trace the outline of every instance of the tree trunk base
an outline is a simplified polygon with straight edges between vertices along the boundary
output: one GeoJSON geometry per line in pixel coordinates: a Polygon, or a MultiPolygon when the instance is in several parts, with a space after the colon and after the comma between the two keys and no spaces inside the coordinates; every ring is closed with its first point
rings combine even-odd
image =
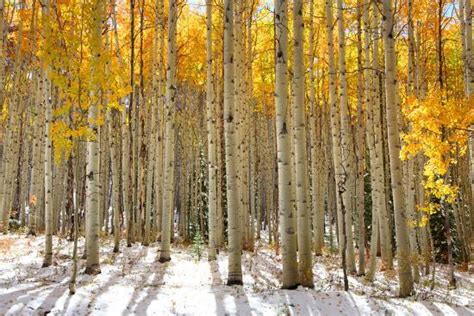
{"type": "Polygon", "coordinates": [[[297,289],[300,284],[295,284],[291,285],[284,285],[280,288],[282,289],[285,290],[293,290],[297,289]]]}
{"type": "Polygon", "coordinates": [[[69,286],[69,295],[74,295],[76,292],[76,285],[74,283],[70,283],[69,286]]]}
{"type": "Polygon", "coordinates": [[[165,263],[171,261],[171,258],[170,257],[166,257],[160,256],[159,260],[157,260],[161,263],[165,263]]]}
{"type": "Polygon", "coordinates": [[[228,286],[232,286],[236,285],[240,286],[243,285],[243,281],[240,279],[229,279],[226,284],[228,286]]]}
{"type": "Polygon", "coordinates": [[[52,265],[52,263],[48,262],[43,262],[42,266],[40,267],[45,268],[46,268],[52,265]]]}
{"type": "Polygon", "coordinates": [[[92,275],[97,275],[101,273],[100,266],[98,264],[87,267],[86,266],[85,273],[85,274],[92,275]]]}
{"type": "Polygon", "coordinates": [[[456,279],[451,279],[453,280],[449,280],[448,288],[451,290],[454,289],[456,289],[456,279]]]}

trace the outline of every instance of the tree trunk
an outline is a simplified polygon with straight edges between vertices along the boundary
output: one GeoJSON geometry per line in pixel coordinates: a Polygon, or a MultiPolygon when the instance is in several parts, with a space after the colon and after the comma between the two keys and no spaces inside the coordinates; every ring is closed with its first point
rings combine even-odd
{"type": "Polygon", "coordinates": [[[174,208],[174,174],[175,156],[174,152],[175,136],[174,118],[176,99],[176,42],[178,5],[177,0],[170,0],[169,5],[168,30],[168,47],[166,101],[166,112],[165,149],[164,164],[165,168],[164,172],[162,222],[162,230],[160,256],[159,261],[163,263],[171,260],[170,253],[170,244],[172,231],[171,227],[173,222],[174,208]]]}
{"type": "Polygon", "coordinates": [[[298,266],[296,254],[296,240],[294,223],[293,219],[295,217],[291,201],[292,188],[291,177],[291,151],[289,135],[288,104],[288,25],[287,0],[275,0],[275,25],[276,73],[275,92],[276,114],[277,149],[278,171],[278,202],[280,221],[281,225],[280,230],[282,248],[283,266],[283,283],[282,288],[287,289],[295,289],[298,285],[298,266]]]}
{"type": "Polygon", "coordinates": [[[92,73],[93,82],[96,86],[92,92],[93,99],[88,111],[88,119],[91,129],[96,133],[96,140],[88,140],[87,145],[86,187],[86,247],[87,251],[86,274],[100,274],[99,245],[100,223],[99,219],[100,215],[99,197],[100,193],[100,187],[99,166],[100,162],[98,136],[99,125],[97,121],[100,115],[99,107],[100,93],[100,88],[98,78],[101,74],[100,70],[100,56],[102,48],[102,25],[105,12],[105,2],[98,0],[94,1],[94,10],[91,25],[91,30],[92,38],[91,43],[92,65],[92,70],[100,73],[92,73]]]}
{"type": "Polygon", "coordinates": [[[400,155],[400,140],[399,136],[397,110],[398,109],[397,98],[396,62],[394,37],[392,4],[391,0],[383,0],[384,32],[385,64],[386,111],[387,115],[388,140],[390,160],[390,167],[392,191],[395,217],[395,225],[397,244],[398,270],[399,278],[399,293],[400,297],[405,297],[411,295],[413,291],[413,280],[410,257],[410,248],[405,210],[405,205],[402,181],[402,173],[400,155]]]}
{"type": "Polygon", "coordinates": [[[241,257],[241,248],[242,250],[240,224],[241,221],[240,214],[238,188],[237,169],[238,164],[236,160],[237,148],[235,128],[235,96],[234,77],[234,0],[225,0],[224,3],[224,123],[225,145],[226,180],[227,192],[228,225],[229,253],[229,265],[227,285],[239,285],[243,284],[242,278],[241,257]]]}
{"type": "Polygon", "coordinates": [[[212,5],[211,0],[206,0],[206,15],[207,37],[206,47],[207,51],[207,83],[206,92],[207,114],[208,159],[208,176],[209,180],[208,184],[209,196],[209,215],[208,219],[209,235],[209,252],[208,254],[209,260],[216,260],[216,254],[217,212],[217,184],[216,180],[217,172],[215,127],[215,101],[213,88],[214,84],[213,73],[212,34],[212,5]]]}
{"type": "Polygon", "coordinates": [[[294,145],[296,168],[295,167],[296,189],[297,223],[299,271],[299,281],[303,286],[311,288],[314,287],[312,270],[310,220],[307,203],[307,151],[305,114],[304,89],[304,49],[303,8],[303,0],[295,0],[293,8],[294,28],[294,61],[299,61],[293,63],[294,73],[293,102],[294,109],[293,118],[293,123],[295,138],[294,145]]]}

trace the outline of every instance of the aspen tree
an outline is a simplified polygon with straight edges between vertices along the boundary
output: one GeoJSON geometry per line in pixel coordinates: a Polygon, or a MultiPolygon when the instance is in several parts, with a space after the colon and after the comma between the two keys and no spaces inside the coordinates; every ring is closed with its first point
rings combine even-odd
{"type": "Polygon", "coordinates": [[[236,112],[235,108],[234,65],[234,0],[224,0],[224,126],[225,148],[226,179],[227,193],[228,223],[229,255],[229,265],[227,285],[239,285],[243,284],[242,276],[241,257],[242,242],[241,239],[241,227],[240,207],[238,191],[238,182],[236,154],[237,145],[236,141],[237,137],[235,128],[236,112]]]}
{"type": "MultiPolygon", "coordinates": [[[[8,101],[8,120],[7,133],[6,160],[4,168],[4,173],[2,179],[3,186],[2,193],[2,198],[0,201],[0,207],[2,208],[3,230],[5,234],[8,233],[10,221],[11,212],[14,206],[14,201],[17,191],[17,185],[16,180],[19,174],[18,170],[20,166],[22,139],[24,120],[23,116],[24,110],[24,99],[20,94],[20,90],[17,89],[11,92],[12,96],[8,101]]],[[[18,35],[19,39],[15,47],[15,56],[12,79],[14,87],[19,87],[21,78],[21,65],[23,58],[20,48],[22,44],[23,24],[21,19],[18,26],[18,35]]],[[[18,184],[21,190],[21,183],[18,184]]]]}
{"type": "Polygon", "coordinates": [[[242,247],[246,247],[247,239],[247,225],[246,221],[248,213],[246,206],[246,190],[244,182],[245,174],[245,162],[244,141],[246,132],[244,127],[245,117],[245,105],[243,91],[244,82],[243,77],[244,58],[243,21],[244,4],[241,0],[234,3],[234,35],[233,39],[234,47],[234,89],[235,127],[236,151],[235,151],[237,162],[236,178],[237,180],[237,189],[239,200],[239,205],[240,237],[242,240],[242,247]]]}
{"type": "Polygon", "coordinates": [[[29,208],[30,208],[29,221],[29,234],[36,236],[38,211],[39,195],[41,183],[41,154],[42,140],[41,136],[43,129],[42,122],[43,124],[43,117],[41,113],[41,96],[39,87],[40,81],[37,74],[35,74],[34,81],[34,85],[35,89],[34,94],[34,106],[31,111],[34,112],[33,138],[32,163],[30,185],[29,208]]]}
{"type": "Polygon", "coordinates": [[[171,0],[169,4],[168,33],[167,77],[166,92],[165,125],[166,126],[164,144],[165,142],[164,171],[163,196],[162,223],[162,230],[160,256],[159,261],[163,263],[171,260],[170,253],[170,244],[172,231],[171,228],[173,222],[174,208],[174,177],[175,155],[174,149],[175,141],[175,124],[174,119],[175,115],[176,95],[176,33],[178,12],[177,11],[177,0],[171,0]]]}
{"type": "MultiPolygon", "coordinates": [[[[315,47],[314,40],[310,40],[309,43],[309,98],[311,113],[310,117],[311,155],[312,173],[311,171],[312,186],[311,191],[312,203],[313,243],[313,247],[316,255],[322,255],[322,249],[324,246],[324,199],[320,182],[322,174],[318,173],[322,162],[319,160],[321,151],[320,152],[321,147],[318,148],[317,144],[321,139],[321,126],[317,126],[317,119],[323,119],[320,117],[319,105],[316,101],[315,80],[315,58],[315,47]]],[[[310,10],[309,14],[310,18],[309,31],[309,35],[310,39],[314,39],[315,35],[314,24],[314,0],[310,0],[310,10]]]]}
{"type": "MultiPolygon", "coordinates": [[[[416,237],[416,215],[415,187],[414,158],[410,158],[406,163],[406,175],[407,179],[406,184],[406,201],[407,213],[409,220],[408,231],[409,229],[409,238],[413,270],[413,278],[415,282],[419,282],[418,255],[418,249],[416,237]]],[[[408,80],[408,97],[412,96],[416,93],[415,88],[415,44],[413,15],[413,4],[412,0],[408,0],[408,80]]]]}
{"type": "Polygon", "coordinates": [[[253,70],[254,50],[253,45],[252,26],[253,16],[257,3],[255,0],[253,0],[249,7],[249,16],[247,20],[247,39],[246,56],[247,72],[245,89],[246,87],[247,117],[247,129],[252,131],[252,135],[246,140],[248,155],[246,162],[247,173],[248,177],[247,181],[248,187],[248,202],[250,210],[250,227],[248,231],[248,249],[253,252],[255,245],[256,227],[256,220],[258,220],[257,209],[256,205],[259,198],[257,185],[259,161],[256,149],[257,132],[256,119],[257,112],[255,111],[254,92],[253,86],[254,82],[253,78],[254,74],[253,70]]]}
{"type": "MultiPolygon", "coordinates": [[[[163,180],[164,170],[163,166],[164,160],[163,154],[164,128],[163,130],[164,123],[165,91],[166,90],[165,75],[164,54],[160,53],[157,57],[158,59],[157,72],[157,110],[158,112],[156,117],[158,126],[156,131],[155,158],[155,170],[156,174],[155,181],[155,226],[157,230],[156,235],[160,241],[161,239],[162,216],[163,210],[163,180]]],[[[165,48],[165,30],[164,7],[164,1],[160,0],[157,0],[156,7],[159,28],[154,32],[158,32],[159,39],[158,43],[158,52],[163,52],[165,48]]]]}
{"type": "Polygon", "coordinates": [[[376,30],[373,38],[372,74],[373,72],[372,84],[373,92],[373,118],[374,148],[375,146],[374,176],[376,179],[376,184],[373,189],[378,201],[378,222],[380,231],[379,235],[382,260],[385,269],[390,270],[393,268],[392,249],[392,240],[390,232],[390,219],[387,207],[387,197],[385,187],[386,180],[384,166],[384,143],[382,123],[382,115],[381,106],[382,102],[381,98],[379,70],[380,69],[379,60],[379,15],[379,9],[375,3],[373,5],[374,16],[371,21],[373,25],[372,28],[376,30]]]}
{"type": "Polygon", "coordinates": [[[15,176],[14,172],[15,156],[15,144],[17,137],[16,133],[17,111],[16,107],[12,101],[7,106],[9,114],[6,133],[5,155],[3,166],[2,185],[0,205],[2,214],[3,233],[7,234],[9,230],[10,219],[12,203],[12,197],[13,179],[15,176]]]}
{"type": "Polygon", "coordinates": [[[157,198],[155,198],[155,202],[152,201],[154,190],[156,196],[156,186],[152,181],[158,182],[162,180],[158,178],[157,162],[158,157],[156,147],[162,144],[157,140],[161,129],[161,123],[159,116],[161,112],[159,108],[160,104],[159,94],[160,88],[158,80],[159,80],[159,55],[160,15],[160,0],[156,0],[154,8],[155,12],[154,23],[152,61],[152,103],[151,107],[152,117],[149,128],[151,128],[148,152],[146,190],[145,228],[143,244],[148,245],[153,234],[152,229],[156,230],[157,218],[157,198]],[[152,208],[154,205],[153,222],[152,219],[152,208]]]}
{"type": "Polygon", "coordinates": [[[87,253],[86,270],[86,274],[100,274],[99,245],[100,224],[99,219],[99,203],[100,187],[99,166],[100,162],[99,151],[99,136],[98,132],[99,128],[100,103],[101,75],[104,73],[100,71],[101,64],[102,44],[102,25],[105,13],[105,2],[98,0],[94,0],[92,9],[91,36],[92,73],[91,72],[93,87],[91,103],[88,112],[88,119],[90,127],[95,133],[97,139],[89,139],[87,143],[86,185],[86,249],[87,253]]]}
{"type": "MultiPolygon", "coordinates": [[[[474,60],[473,41],[472,20],[473,16],[472,7],[472,0],[464,0],[464,20],[465,18],[464,27],[464,57],[466,88],[466,97],[472,101],[474,97],[474,60]]],[[[474,217],[473,213],[474,205],[474,133],[471,132],[469,138],[470,165],[471,201],[471,223],[474,223],[474,217]]],[[[471,124],[471,129],[474,128],[471,124]]]]}
{"type": "Polygon", "coordinates": [[[399,293],[400,297],[405,297],[411,295],[413,288],[413,280],[410,257],[410,248],[407,223],[405,212],[405,205],[402,181],[402,173],[400,155],[400,142],[398,128],[397,105],[397,91],[396,64],[394,30],[394,20],[391,0],[383,0],[383,38],[385,53],[385,79],[386,107],[389,151],[390,159],[390,169],[394,208],[395,218],[395,225],[397,245],[398,268],[399,282],[399,293]]]}
{"type": "Polygon", "coordinates": [[[129,184],[130,197],[129,204],[129,214],[127,230],[127,246],[130,248],[135,241],[135,232],[136,224],[135,226],[136,214],[136,177],[137,170],[136,148],[138,139],[136,137],[137,113],[138,109],[135,100],[136,96],[135,77],[135,38],[136,40],[135,31],[135,0],[130,0],[130,86],[131,90],[129,96],[128,123],[128,131],[129,143],[126,150],[130,151],[129,163],[125,167],[130,169],[129,171],[130,175],[129,184]]]}
{"type": "MultiPolygon", "coordinates": [[[[328,102],[330,113],[331,134],[332,148],[332,156],[334,171],[334,179],[337,184],[342,173],[342,162],[340,153],[341,145],[341,139],[340,126],[339,113],[336,96],[336,71],[334,54],[333,15],[333,0],[326,0],[325,6],[326,38],[327,38],[328,52],[329,91],[328,102]]],[[[337,221],[338,231],[338,237],[339,243],[342,239],[341,208],[342,201],[339,200],[339,194],[336,194],[337,221]]],[[[334,188],[337,193],[337,189],[335,186],[334,188]]]]}
{"type": "Polygon", "coordinates": [[[280,232],[282,248],[283,275],[282,278],[282,288],[287,289],[295,289],[298,285],[298,264],[296,255],[296,234],[293,220],[294,216],[291,200],[292,189],[291,176],[291,151],[289,135],[288,100],[288,7],[287,0],[275,0],[274,4],[275,8],[275,28],[276,70],[275,93],[276,115],[277,152],[278,168],[278,202],[280,222],[280,232]]]}
{"type": "Polygon", "coordinates": [[[109,135],[111,135],[110,152],[111,163],[112,173],[112,187],[113,209],[113,218],[114,246],[113,250],[115,253],[119,252],[120,242],[120,204],[120,168],[120,140],[117,134],[116,128],[117,114],[119,114],[111,111],[116,111],[112,109],[107,112],[107,120],[109,132],[109,135]]]}
{"type": "MultiPolygon", "coordinates": [[[[155,92],[157,88],[156,76],[157,58],[157,44],[157,37],[155,34],[154,39],[153,62],[153,90],[154,92],[152,98],[153,101],[151,107],[151,117],[148,121],[148,128],[149,132],[148,135],[141,135],[145,138],[148,138],[147,157],[145,162],[146,166],[145,202],[144,219],[144,226],[143,245],[148,246],[151,238],[152,220],[153,194],[153,189],[154,187],[153,182],[156,164],[155,162],[156,156],[156,135],[159,128],[157,122],[158,111],[157,107],[158,105],[155,92]]],[[[155,23],[155,30],[158,30],[157,26],[155,23]]],[[[144,104],[145,106],[149,105],[144,104]]]]}
{"type": "Polygon", "coordinates": [[[212,5],[211,0],[206,0],[206,14],[207,40],[206,44],[207,54],[207,81],[206,92],[207,114],[208,159],[208,176],[209,180],[208,184],[209,196],[209,218],[208,216],[209,224],[208,223],[209,230],[209,260],[216,260],[216,244],[217,222],[217,198],[216,200],[217,192],[217,171],[215,125],[215,101],[213,88],[214,88],[212,43],[212,5]]]}
{"type": "Polygon", "coordinates": [[[366,267],[365,258],[366,229],[365,228],[365,173],[366,153],[365,130],[366,128],[364,102],[364,82],[362,42],[362,16],[364,7],[361,0],[358,0],[357,5],[357,70],[358,74],[357,79],[357,124],[355,127],[354,140],[355,146],[355,160],[357,172],[355,179],[355,208],[357,215],[359,259],[358,264],[358,275],[364,275],[366,267]]]}
{"type": "MultiPolygon", "coordinates": [[[[353,172],[354,168],[352,164],[351,153],[352,143],[350,133],[350,119],[348,99],[348,93],[346,73],[345,48],[345,31],[343,13],[343,0],[337,0],[337,19],[338,33],[339,55],[340,95],[340,108],[341,130],[341,156],[342,172],[341,176],[345,178],[345,183],[351,183],[354,176],[353,172]]],[[[352,214],[351,189],[348,185],[342,195],[342,202],[346,210],[345,221],[345,225],[344,229],[347,236],[348,244],[346,245],[347,251],[347,264],[349,273],[356,272],[355,263],[352,224],[352,214]]]]}
{"type": "Polygon", "coordinates": [[[294,108],[293,118],[294,134],[295,139],[294,146],[296,166],[295,171],[296,187],[297,222],[299,270],[299,282],[306,287],[314,287],[313,279],[311,253],[311,239],[310,226],[311,222],[307,204],[307,182],[306,145],[307,147],[306,136],[305,107],[304,100],[304,50],[303,9],[303,0],[295,0],[293,7],[293,15],[294,21],[293,25],[294,31],[294,60],[293,64],[294,72],[293,102],[294,108]]]}
{"type": "Polygon", "coordinates": [[[377,259],[377,245],[379,241],[379,229],[380,231],[377,209],[379,205],[379,195],[376,189],[377,184],[376,177],[376,173],[377,171],[375,166],[376,161],[373,106],[374,108],[374,91],[373,87],[376,83],[371,69],[370,51],[371,47],[371,37],[370,30],[371,26],[370,21],[370,10],[371,6],[369,2],[364,8],[363,13],[364,51],[365,59],[364,69],[365,67],[364,73],[366,78],[364,88],[364,92],[366,97],[365,101],[366,111],[365,110],[367,124],[366,129],[366,142],[369,150],[370,168],[370,175],[372,194],[372,214],[370,246],[370,259],[366,279],[372,282],[375,274],[377,259]]]}
{"type": "MultiPolygon", "coordinates": [[[[42,124],[41,97],[39,85],[39,75],[37,71],[33,71],[33,79],[32,86],[34,90],[32,98],[31,115],[33,122],[32,143],[32,151],[31,174],[28,205],[30,211],[28,221],[29,230],[28,234],[36,236],[37,217],[38,209],[37,207],[38,203],[41,180],[41,176],[42,174],[40,169],[41,161],[41,153],[42,141],[41,134],[43,129],[42,124]]],[[[36,52],[36,25],[37,21],[36,10],[36,6],[33,6],[32,18],[31,35],[33,37],[31,47],[32,52],[36,52]]],[[[0,28],[0,34],[3,34],[2,30],[0,28]]]]}
{"type": "MultiPolygon", "coordinates": [[[[73,252],[72,256],[73,264],[73,269],[70,281],[69,282],[69,291],[70,295],[76,294],[76,288],[77,266],[77,256],[79,227],[78,212],[77,205],[75,205],[73,195],[70,196],[72,202],[73,214],[70,214],[74,217],[74,221],[72,230],[74,234],[73,241],[73,252]]],[[[74,158],[72,153],[69,159],[69,169],[70,175],[68,181],[70,181],[73,187],[74,183],[74,179],[73,164],[74,158]]]]}
{"type": "MultiPolygon", "coordinates": [[[[53,213],[52,206],[52,146],[50,126],[52,119],[52,107],[51,84],[48,78],[48,67],[44,67],[42,80],[43,88],[43,103],[45,107],[45,112],[44,139],[43,143],[44,147],[44,185],[45,225],[45,255],[43,263],[43,267],[49,267],[52,263],[52,225],[53,227],[52,218],[53,213]]],[[[45,30],[46,45],[51,45],[51,36],[49,28],[50,4],[49,0],[46,0],[43,6],[43,12],[42,23],[45,30]]]]}

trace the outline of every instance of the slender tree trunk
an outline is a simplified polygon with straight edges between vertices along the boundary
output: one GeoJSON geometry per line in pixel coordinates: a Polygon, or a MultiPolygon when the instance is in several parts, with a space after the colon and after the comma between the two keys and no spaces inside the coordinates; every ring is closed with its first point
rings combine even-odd
{"type": "MultiPolygon", "coordinates": [[[[321,134],[317,134],[321,130],[321,126],[316,126],[318,120],[317,115],[320,114],[319,108],[319,104],[316,103],[315,78],[315,49],[314,40],[309,40],[309,47],[309,98],[311,113],[310,119],[311,151],[311,162],[312,170],[311,174],[312,178],[311,185],[312,208],[313,240],[313,247],[316,255],[322,255],[322,249],[324,246],[324,207],[320,207],[324,205],[324,199],[322,195],[322,189],[319,184],[322,175],[318,173],[319,169],[318,166],[322,164],[319,160],[318,151],[321,152],[321,147],[318,148],[317,143],[321,138],[321,134]]],[[[309,12],[310,19],[309,32],[310,39],[314,39],[315,35],[314,26],[314,0],[310,0],[310,14],[309,12]]]]}
{"type": "Polygon", "coordinates": [[[405,212],[405,205],[402,182],[402,173],[400,155],[400,141],[398,129],[397,104],[396,58],[395,53],[394,24],[391,0],[383,0],[384,32],[385,64],[386,111],[387,115],[388,140],[390,160],[390,168],[395,218],[395,224],[397,244],[398,270],[400,286],[399,291],[400,297],[405,297],[411,295],[413,290],[413,280],[410,257],[410,248],[407,223],[405,212]]]}
{"type": "Polygon", "coordinates": [[[369,3],[364,10],[363,16],[364,22],[364,36],[366,85],[365,83],[366,107],[367,120],[366,137],[369,150],[370,166],[370,172],[372,199],[372,216],[370,246],[370,254],[369,267],[367,272],[366,279],[373,283],[377,262],[377,246],[380,238],[379,235],[380,228],[379,221],[379,214],[376,209],[380,206],[380,191],[376,189],[378,183],[376,179],[378,170],[375,165],[376,163],[375,134],[374,127],[374,90],[373,85],[378,84],[373,80],[369,80],[369,78],[374,78],[370,69],[371,65],[370,56],[370,43],[371,39],[370,34],[370,23],[369,19],[370,7],[369,3]]]}
{"type": "Polygon", "coordinates": [[[217,212],[216,213],[217,203],[217,171],[215,125],[215,101],[213,87],[214,87],[213,66],[212,41],[212,5],[211,0],[206,0],[206,15],[207,37],[206,47],[207,51],[207,83],[206,92],[207,114],[208,160],[208,170],[209,184],[208,188],[209,192],[209,225],[208,223],[209,231],[209,260],[216,260],[216,254],[217,212]]]}
{"type": "Polygon", "coordinates": [[[275,18],[276,72],[275,92],[276,114],[277,150],[278,170],[278,203],[280,220],[281,224],[280,229],[283,263],[283,283],[282,288],[287,289],[295,289],[298,285],[298,264],[296,254],[296,234],[293,220],[295,216],[291,201],[292,188],[291,179],[291,151],[289,135],[288,100],[288,18],[287,7],[288,5],[286,0],[275,0],[275,18]]]}
{"type": "MultiPolygon", "coordinates": [[[[69,195],[70,202],[69,200],[70,205],[73,209],[73,223],[74,239],[72,261],[73,259],[73,269],[71,277],[69,284],[69,291],[70,295],[76,294],[76,289],[77,265],[77,250],[78,246],[79,224],[78,211],[73,194],[69,195]]],[[[69,159],[69,178],[68,180],[72,186],[71,187],[73,190],[74,182],[73,161],[73,155],[69,159]]]]}
{"type": "Polygon", "coordinates": [[[310,226],[311,222],[307,204],[307,152],[305,112],[304,91],[304,50],[303,7],[303,0],[295,0],[293,8],[294,28],[294,61],[293,65],[294,71],[293,103],[294,109],[293,117],[294,135],[295,139],[294,146],[296,166],[295,170],[296,186],[296,192],[297,220],[299,271],[299,281],[304,287],[314,288],[313,280],[311,250],[311,235],[310,226]]]}
{"type": "MultiPolygon", "coordinates": [[[[338,28],[339,56],[340,91],[340,108],[341,130],[341,160],[342,176],[346,178],[345,185],[352,183],[354,166],[352,165],[351,152],[350,119],[348,99],[348,93],[346,73],[345,48],[345,31],[343,15],[343,0],[337,0],[337,22],[338,28]]],[[[346,209],[345,216],[345,225],[344,227],[348,242],[346,246],[347,255],[347,268],[349,273],[353,273],[356,271],[352,227],[352,208],[351,195],[352,189],[349,185],[342,193],[343,203],[346,209]]]]}
{"type": "MultiPolygon", "coordinates": [[[[100,206],[99,202],[100,190],[99,163],[100,165],[99,148],[99,139],[88,140],[87,145],[86,185],[86,246],[87,250],[86,274],[96,274],[100,273],[99,247],[100,221],[100,206]]],[[[102,48],[102,26],[105,13],[105,3],[99,0],[95,0],[94,5],[94,11],[91,24],[91,32],[92,36],[91,43],[92,65],[92,70],[99,72],[91,74],[93,79],[94,89],[91,94],[93,99],[88,112],[88,118],[91,129],[96,132],[96,136],[99,137],[98,129],[99,131],[98,119],[100,115],[99,107],[100,97],[100,87],[98,78],[101,74],[100,67],[100,56],[102,48]]]]}
{"type": "Polygon", "coordinates": [[[117,135],[116,124],[116,120],[118,113],[108,111],[108,121],[109,135],[111,135],[110,152],[110,158],[112,166],[112,184],[113,206],[113,220],[114,244],[114,254],[119,252],[121,232],[120,225],[120,161],[120,140],[117,135]]]}
{"type": "Polygon", "coordinates": [[[172,231],[171,227],[173,222],[174,208],[174,176],[175,156],[174,152],[175,138],[175,125],[174,118],[176,99],[176,42],[178,5],[177,0],[171,0],[169,4],[168,29],[168,47],[166,99],[166,114],[165,149],[164,164],[165,168],[164,172],[162,222],[162,230],[160,256],[159,261],[163,263],[171,260],[170,253],[170,244],[172,231]]]}
{"type": "MultiPolygon", "coordinates": [[[[44,148],[44,178],[45,182],[44,185],[45,191],[44,195],[45,215],[45,255],[43,263],[43,267],[49,267],[52,263],[52,230],[53,226],[52,219],[53,212],[52,207],[52,144],[50,132],[50,125],[52,121],[52,102],[50,81],[48,79],[48,71],[46,68],[43,74],[43,97],[45,108],[44,148]]],[[[43,11],[43,25],[45,29],[45,36],[47,41],[50,40],[50,32],[47,19],[49,15],[50,6],[49,1],[46,0],[43,11]]]]}
{"type": "Polygon", "coordinates": [[[357,99],[357,124],[355,127],[355,157],[357,172],[355,180],[356,187],[355,190],[355,208],[358,220],[358,249],[359,247],[358,275],[364,275],[366,268],[365,256],[366,248],[366,244],[365,205],[365,174],[366,170],[365,166],[366,162],[366,150],[365,133],[366,127],[364,101],[364,82],[363,59],[362,36],[362,18],[364,7],[361,0],[358,0],[357,15],[357,62],[358,66],[357,99]]]}
{"type": "Polygon", "coordinates": [[[227,285],[239,285],[243,284],[242,276],[241,257],[241,248],[242,250],[240,223],[241,225],[238,189],[236,150],[238,145],[236,142],[235,121],[236,116],[235,109],[234,68],[234,0],[224,0],[224,123],[225,145],[226,180],[227,192],[228,225],[229,253],[229,265],[227,285]]]}
{"type": "Polygon", "coordinates": [[[374,193],[377,197],[378,221],[380,232],[379,236],[383,268],[389,270],[393,269],[392,246],[392,240],[390,228],[390,216],[387,208],[386,180],[384,166],[384,141],[382,123],[383,120],[381,108],[382,101],[381,99],[379,66],[379,34],[378,30],[379,18],[379,8],[373,3],[374,16],[372,20],[372,28],[377,30],[373,38],[373,46],[372,67],[373,75],[372,79],[373,95],[373,126],[375,153],[374,170],[374,175],[376,183],[375,187],[373,187],[374,193]]]}

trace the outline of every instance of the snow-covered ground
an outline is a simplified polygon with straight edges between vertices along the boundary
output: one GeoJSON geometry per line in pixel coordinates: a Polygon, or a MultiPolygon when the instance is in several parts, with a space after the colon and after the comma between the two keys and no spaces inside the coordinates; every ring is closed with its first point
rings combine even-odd
{"type": "MultiPolygon", "coordinates": [[[[198,261],[190,247],[174,246],[172,254],[172,261],[163,265],[157,262],[158,244],[146,247],[137,244],[130,248],[122,247],[120,254],[113,254],[110,241],[103,239],[101,250],[101,274],[94,276],[83,275],[85,260],[80,260],[77,293],[70,297],[68,290],[71,268],[72,242],[54,238],[55,264],[48,268],[41,268],[44,237],[26,237],[18,235],[0,236],[0,315],[43,315],[47,313],[63,315],[129,315],[166,315],[170,314],[191,315],[235,314],[242,315],[389,315],[474,315],[474,276],[468,272],[456,272],[459,289],[448,291],[443,271],[446,267],[438,266],[436,288],[431,292],[427,286],[417,284],[416,295],[407,299],[396,299],[396,275],[393,271],[377,273],[375,284],[367,284],[362,278],[350,277],[351,292],[342,291],[342,275],[337,258],[332,256],[315,257],[314,271],[315,277],[315,289],[280,290],[281,260],[274,251],[259,245],[254,253],[245,253],[243,257],[244,287],[229,287],[225,285],[227,270],[227,257],[225,253],[220,254],[217,261],[209,263],[205,257],[198,261]]],[[[83,243],[81,239],[78,253],[82,253],[83,243]]]]}

